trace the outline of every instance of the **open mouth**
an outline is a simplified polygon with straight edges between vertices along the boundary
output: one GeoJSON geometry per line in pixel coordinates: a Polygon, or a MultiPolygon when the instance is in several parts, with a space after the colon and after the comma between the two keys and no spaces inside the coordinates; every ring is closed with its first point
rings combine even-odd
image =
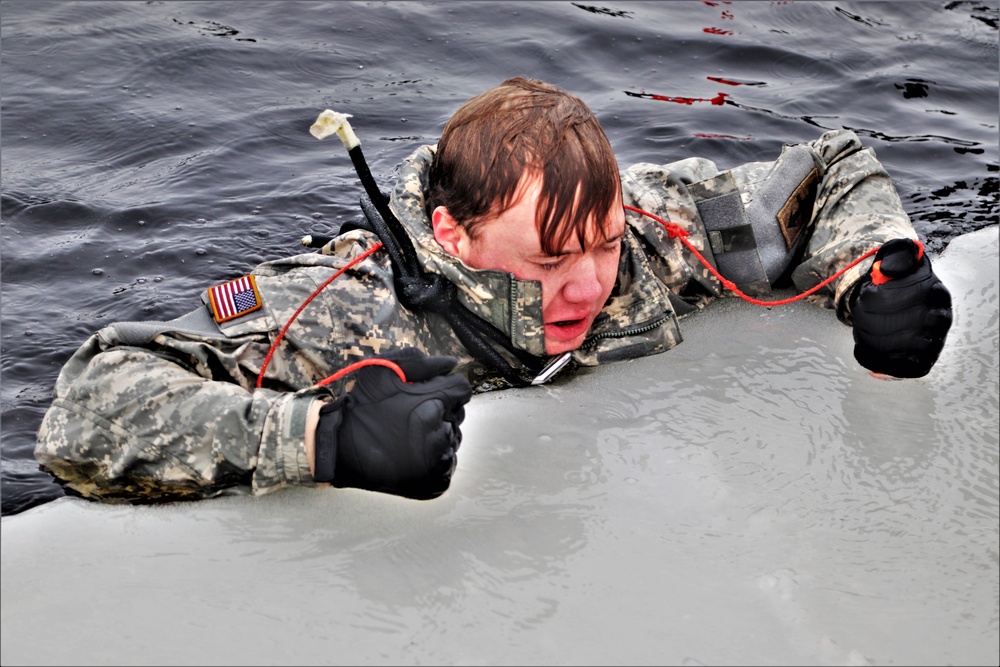
{"type": "Polygon", "coordinates": [[[580,318],[554,321],[546,323],[546,335],[550,337],[554,340],[567,341],[576,339],[586,333],[590,323],[590,318],[580,318]]]}

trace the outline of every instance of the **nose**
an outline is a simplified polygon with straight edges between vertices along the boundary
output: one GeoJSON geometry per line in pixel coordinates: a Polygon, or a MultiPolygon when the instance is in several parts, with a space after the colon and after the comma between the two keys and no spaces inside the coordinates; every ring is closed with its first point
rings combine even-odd
{"type": "Polygon", "coordinates": [[[577,303],[590,303],[600,298],[602,294],[602,285],[600,284],[597,262],[586,252],[574,265],[568,275],[563,288],[563,296],[568,302],[577,303]]]}

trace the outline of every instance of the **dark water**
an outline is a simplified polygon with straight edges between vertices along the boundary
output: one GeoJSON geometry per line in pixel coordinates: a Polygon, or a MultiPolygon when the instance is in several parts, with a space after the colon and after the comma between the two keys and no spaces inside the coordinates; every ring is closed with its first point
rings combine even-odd
{"type": "Polygon", "coordinates": [[[471,95],[519,73],[553,82],[581,96],[599,115],[623,166],[639,161],[666,162],[697,154],[727,165],[774,158],[782,143],[813,139],[825,129],[849,128],[857,131],[887,165],[920,234],[936,254],[956,235],[998,223],[998,2],[621,2],[605,5],[569,2],[47,2],[0,2],[2,26],[2,258],[2,512],[6,516],[57,497],[63,492],[33,461],[34,436],[60,367],[89,333],[116,320],[173,318],[195,307],[200,290],[245,272],[262,261],[297,252],[304,232],[328,233],[355,216],[359,187],[339,142],[316,142],[307,129],[325,107],[350,114],[375,175],[388,181],[398,160],[420,144],[434,142],[448,116],[471,95]]]}

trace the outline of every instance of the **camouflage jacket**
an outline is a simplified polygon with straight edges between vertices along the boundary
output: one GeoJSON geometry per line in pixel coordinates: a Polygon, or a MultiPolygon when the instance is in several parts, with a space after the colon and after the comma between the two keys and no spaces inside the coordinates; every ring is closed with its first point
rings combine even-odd
{"type": "MultiPolygon", "coordinates": [[[[230,319],[218,315],[218,290],[204,291],[200,308],[169,322],[123,322],[103,328],[88,339],[63,368],[37,436],[36,459],[72,490],[84,496],[109,500],[167,500],[269,492],[289,484],[313,485],[304,445],[307,407],[315,400],[350,391],[351,376],[319,388],[316,383],[354,361],[408,345],[460,359],[459,368],[480,392],[507,384],[473,359],[441,315],[405,309],[396,297],[391,263],[385,251],[375,252],[329,284],[298,314],[272,355],[260,389],[256,380],[276,336],[311,294],[333,274],[379,241],[374,234],[358,229],[337,236],[320,250],[264,263],[253,270],[255,308],[230,319]]],[[[808,144],[785,147],[777,161],[747,164],[721,173],[711,161],[694,157],[667,165],[637,164],[622,173],[623,201],[685,228],[691,244],[713,262],[740,255],[740,231],[763,221],[781,231],[793,262],[786,273],[800,291],[819,283],[859,255],[893,237],[917,238],[885,170],[850,131],[833,131],[808,144]],[[774,186],[794,163],[801,172],[781,187],[777,204],[774,186]]],[[[712,274],[655,219],[628,211],[617,285],[582,347],[573,353],[577,368],[662,352],[682,342],[678,319],[704,306],[724,291],[712,274]]],[[[425,178],[435,147],[425,145],[404,161],[389,204],[411,237],[424,271],[442,275],[456,285],[460,303],[507,334],[517,347],[539,356],[544,354],[540,285],[499,271],[473,270],[436,244],[424,204],[425,178]]],[[[836,308],[841,321],[851,323],[847,291],[868,268],[866,261],[809,298],[822,306],[836,308]]],[[[768,291],[768,280],[753,285],[759,293],[768,291]]]]}

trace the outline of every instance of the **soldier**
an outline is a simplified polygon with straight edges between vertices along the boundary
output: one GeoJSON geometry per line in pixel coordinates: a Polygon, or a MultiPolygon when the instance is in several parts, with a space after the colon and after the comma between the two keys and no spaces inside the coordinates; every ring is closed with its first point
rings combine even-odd
{"type": "Polygon", "coordinates": [[[721,172],[708,160],[693,157],[666,165],[637,164],[621,173],[599,122],[581,100],[547,84],[517,77],[471,99],[449,120],[437,145],[421,147],[406,159],[389,198],[380,194],[356,149],[351,152],[369,195],[361,201],[364,217],[312,252],[261,264],[248,275],[204,291],[199,308],[170,322],[123,322],[103,328],[86,341],[62,369],[38,435],[36,459],[76,494],[101,500],[160,501],[270,492],[289,484],[353,487],[427,500],[448,489],[460,444],[464,405],[476,391],[540,383],[582,367],[659,353],[681,343],[679,321],[734,287],[759,296],[784,279],[801,292],[820,286],[809,298],[854,327],[856,359],[871,371],[901,377],[923,377],[936,361],[951,323],[950,295],[936,276],[884,168],[851,131],[829,131],[811,143],[784,147],[776,161],[752,163],[721,172]],[[826,279],[876,247],[879,252],[825,284],[826,279]],[[353,362],[373,364],[343,375],[353,362]]]}

